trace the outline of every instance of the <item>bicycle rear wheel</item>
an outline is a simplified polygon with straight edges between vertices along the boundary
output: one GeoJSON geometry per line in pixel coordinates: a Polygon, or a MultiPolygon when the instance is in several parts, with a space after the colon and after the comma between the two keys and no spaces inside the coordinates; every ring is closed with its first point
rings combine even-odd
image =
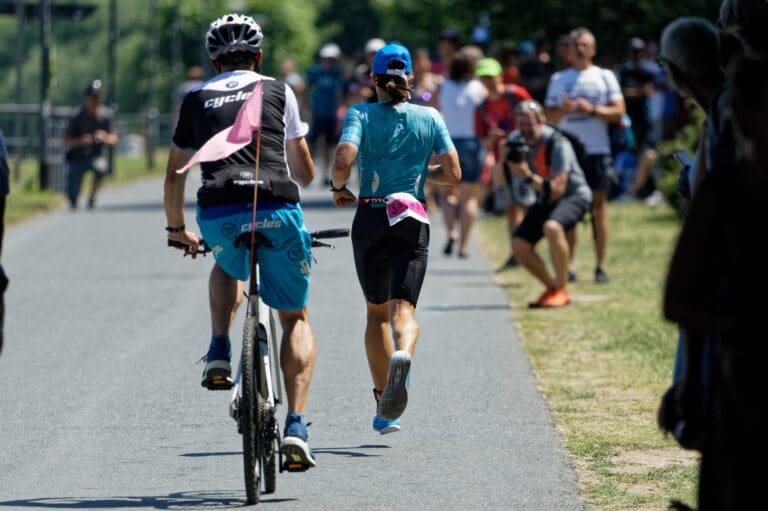
{"type": "Polygon", "coordinates": [[[265,452],[264,461],[264,468],[265,494],[273,494],[276,490],[277,468],[277,450],[279,446],[279,438],[273,435],[270,439],[265,439],[265,444],[272,452],[265,452]]]}
{"type": "Polygon", "coordinates": [[[240,417],[243,442],[244,470],[247,504],[251,505],[259,503],[262,469],[262,437],[260,430],[262,415],[265,405],[259,393],[258,360],[257,324],[254,317],[248,315],[245,320],[242,350],[242,361],[240,417]]]}

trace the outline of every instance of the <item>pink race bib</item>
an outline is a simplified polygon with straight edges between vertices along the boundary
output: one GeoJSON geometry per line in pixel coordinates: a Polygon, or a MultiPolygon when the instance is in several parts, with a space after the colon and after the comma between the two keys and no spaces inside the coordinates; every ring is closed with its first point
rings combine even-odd
{"type": "Polygon", "coordinates": [[[391,194],[386,197],[386,209],[389,225],[392,226],[407,218],[413,218],[425,224],[429,224],[429,222],[426,211],[422,203],[412,195],[408,193],[399,193],[391,194]]]}

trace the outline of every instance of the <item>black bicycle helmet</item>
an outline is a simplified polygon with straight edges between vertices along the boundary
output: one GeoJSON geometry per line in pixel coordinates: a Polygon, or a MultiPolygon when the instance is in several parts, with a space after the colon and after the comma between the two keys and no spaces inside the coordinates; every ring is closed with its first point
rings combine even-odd
{"type": "Polygon", "coordinates": [[[206,35],[206,48],[210,59],[217,60],[223,55],[240,52],[255,54],[259,52],[263,38],[263,33],[260,27],[252,17],[233,13],[225,15],[211,23],[206,35]]]}

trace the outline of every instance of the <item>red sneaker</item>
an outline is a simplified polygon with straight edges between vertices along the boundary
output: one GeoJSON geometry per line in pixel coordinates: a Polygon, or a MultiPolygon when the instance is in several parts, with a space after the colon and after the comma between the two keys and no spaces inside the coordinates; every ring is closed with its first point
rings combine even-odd
{"type": "Polygon", "coordinates": [[[545,307],[544,303],[548,300],[551,295],[557,291],[554,289],[547,289],[541,294],[537,300],[528,304],[528,308],[538,308],[545,307]]]}
{"type": "Polygon", "coordinates": [[[567,306],[570,302],[570,296],[568,292],[564,289],[559,289],[557,290],[553,290],[541,301],[539,306],[545,308],[553,308],[567,306]]]}

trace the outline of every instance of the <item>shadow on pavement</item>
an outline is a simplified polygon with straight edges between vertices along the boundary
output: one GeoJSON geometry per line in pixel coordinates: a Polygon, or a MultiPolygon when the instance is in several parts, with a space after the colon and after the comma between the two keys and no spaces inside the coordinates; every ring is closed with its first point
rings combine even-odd
{"type": "Polygon", "coordinates": [[[313,452],[323,454],[330,454],[351,457],[380,457],[380,454],[370,454],[359,451],[355,449],[389,449],[390,447],[386,445],[362,445],[358,447],[338,447],[312,448],[313,452]]]}
{"type": "Polygon", "coordinates": [[[432,268],[428,267],[427,272],[428,276],[454,277],[461,276],[469,276],[480,275],[485,276],[489,274],[489,270],[466,268],[467,269],[447,268],[432,268]]]}
{"type": "MultiPolygon", "coordinates": [[[[228,508],[245,505],[244,491],[198,491],[173,493],[166,496],[136,496],[94,497],[70,497],[42,498],[6,501],[0,502],[0,507],[64,509],[109,509],[132,508],[167,509],[202,508],[211,509],[228,508]]],[[[262,499],[261,503],[275,503],[291,501],[296,499],[262,499]]]]}
{"type": "Polygon", "coordinates": [[[419,310],[424,311],[437,311],[441,312],[456,311],[471,311],[480,310],[484,311],[493,310],[511,310],[511,306],[508,304],[458,304],[456,305],[433,305],[420,307],[419,310]]]}
{"type": "Polygon", "coordinates": [[[495,288],[497,287],[503,289],[516,288],[520,288],[524,285],[520,282],[515,282],[499,283],[491,281],[473,281],[471,282],[458,282],[454,284],[454,287],[461,288],[495,288]]]}
{"type": "Polygon", "coordinates": [[[179,455],[182,457],[191,457],[196,458],[200,457],[202,458],[206,457],[227,456],[240,456],[243,454],[242,451],[227,451],[223,452],[206,452],[186,453],[179,455]]]}

